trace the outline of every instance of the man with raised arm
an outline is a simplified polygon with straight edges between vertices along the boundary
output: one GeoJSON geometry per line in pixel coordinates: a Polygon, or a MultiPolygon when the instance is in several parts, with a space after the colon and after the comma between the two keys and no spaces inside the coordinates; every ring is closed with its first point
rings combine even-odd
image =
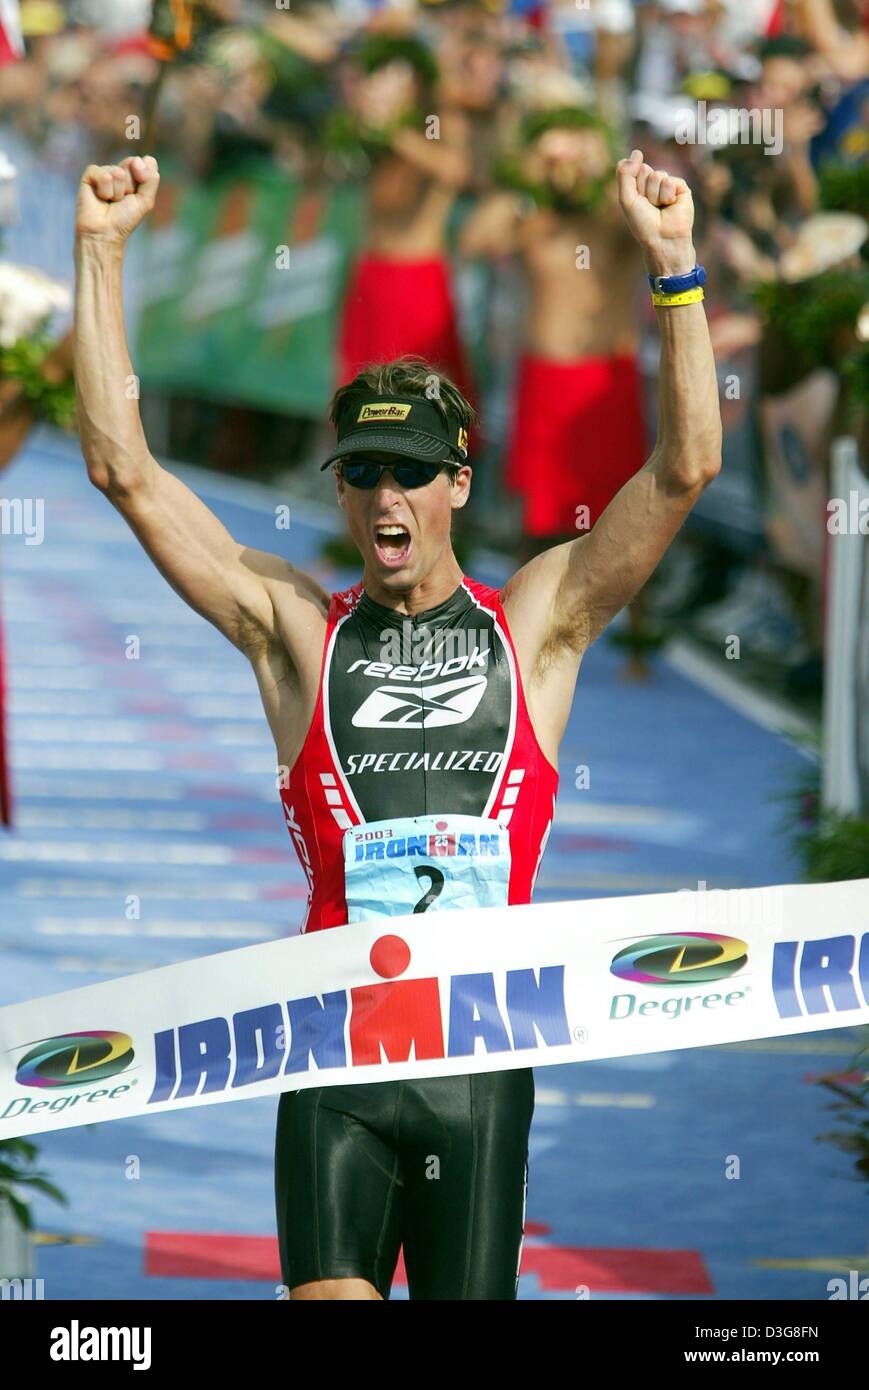
{"type": "MultiPolygon", "coordinates": [[[[124,334],[121,279],[125,239],[154,205],[159,174],[153,158],[131,158],[118,167],[90,167],[83,177],[77,211],[76,373],[82,445],[91,480],[120,511],[171,586],[249,657],[285,775],[280,798],[309,887],[306,932],[387,916],[529,902],[556,804],[558,752],[585,649],[644,584],[720,465],[721,433],[716,377],[692,241],[693,207],[688,185],[646,165],[637,149],[616,166],[620,206],[647,264],[661,332],[659,432],[651,457],[617,494],[591,532],[536,556],[499,591],[463,575],[450,543],[451,512],[465,505],[472,480],[466,454],[475,414],[457,387],[420,359],[406,359],[366,369],[337,393],[332,408],[337,498],[365,563],[360,582],[331,596],[284,557],[241,547],[195,495],[151,456],[127,382],[132,372],[124,334]]],[[[534,1087],[530,1068],[488,1073],[286,1091],[279,1099],[275,1167],[277,1217],[283,1277],[294,1299],[387,1299],[401,1246],[412,1299],[514,1299],[518,1285],[534,1087]]],[[[594,439],[576,439],[576,450],[594,453],[594,439]]]]}

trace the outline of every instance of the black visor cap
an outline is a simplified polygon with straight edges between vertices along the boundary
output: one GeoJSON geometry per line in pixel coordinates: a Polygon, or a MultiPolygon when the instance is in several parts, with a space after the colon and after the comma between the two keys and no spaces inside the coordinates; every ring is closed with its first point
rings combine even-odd
{"type": "Polygon", "coordinates": [[[392,453],[426,462],[438,462],[450,458],[460,465],[467,461],[468,436],[457,415],[447,407],[446,419],[437,404],[427,398],[393,395],[381,396],[363,390],[349,394],[342,402],[337,419],[337,445],[321,467],[321,471],[339,459],[359,453],[392,453]]]}

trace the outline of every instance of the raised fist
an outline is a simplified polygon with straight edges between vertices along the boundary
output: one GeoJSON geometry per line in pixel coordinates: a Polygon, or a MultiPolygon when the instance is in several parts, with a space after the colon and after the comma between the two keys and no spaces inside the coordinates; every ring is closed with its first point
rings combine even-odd
{"type": "Polygon", "coordinates": [[[654,170],[643,161],[642,151],[635,149],[629,158],[620,160],[616,166],[620,206],[630,229],[645,252],[661,265],[662,273],[679,273],[693,268],[692,232],[694,217],[694,210],[691,192],[685,180],[661,170],[654,170]]]}
{"type": "Polygon", "coordinates": [[[122,243],[154,206],[159,183],[158,162],[151,156],[132,156],[118,165],[89,166],[82,177],[77,200],[75,229],[77,239],[93,239],[122,243]]]}

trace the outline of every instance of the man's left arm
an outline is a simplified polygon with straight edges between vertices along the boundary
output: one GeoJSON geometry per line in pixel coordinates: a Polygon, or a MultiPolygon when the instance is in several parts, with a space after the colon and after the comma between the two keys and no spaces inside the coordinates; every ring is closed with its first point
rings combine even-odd
{"type": "MultiPolygon", "coordinates": [[[[656,309],[661,342],[658,401],[658,438],[648,462],[619,490],[590,532],[566,544],[556,545],[524,566],[505,587],[504,596],[514,634],[525,649],[527,671],[539,676],[561,652],[577,658],[648,580],[698,498],[720,469],[722,430],[715,365],[703,300],[656,309]]],[[[617,165],[620,204],[632,232],[641,247],[648,272],[655,275],[675,275],[691,270],[696,262],[692,238],[693,202],[686,182],[644,164],[639,150],[617,165]]],[[[594,447],[594,441],[577,441],[577,448],[594,447]]]]}

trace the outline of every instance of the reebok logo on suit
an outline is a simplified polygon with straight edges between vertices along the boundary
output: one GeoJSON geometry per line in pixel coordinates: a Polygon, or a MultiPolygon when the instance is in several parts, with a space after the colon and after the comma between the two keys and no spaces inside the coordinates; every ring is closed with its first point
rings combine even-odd
{"type": "Polygon", "coordinates": [[[359,825],[392,825],[397,836],[413,818],[448,815],[477,819],[479,831],[508,830],[502,874],[472,884],[461,881],[470,864],[456,864],[440,897],[425,910],[444,910],[471,892],[487,903],[528,902],[554,808],[558,774],[542,753],[529,719],[512,642],[498,591],[466,577],[446,602],[411,619],[371,600],[361,584],[333,596],[327,622],[318,705],[302,750],[281,796],[293,814],[295,848],[306,845],[312,889],[304,931],[339,925],[369,913],[376,896],[394,912],[411,892],[396,891],[348,872],[345,840],[359,825]]]}

